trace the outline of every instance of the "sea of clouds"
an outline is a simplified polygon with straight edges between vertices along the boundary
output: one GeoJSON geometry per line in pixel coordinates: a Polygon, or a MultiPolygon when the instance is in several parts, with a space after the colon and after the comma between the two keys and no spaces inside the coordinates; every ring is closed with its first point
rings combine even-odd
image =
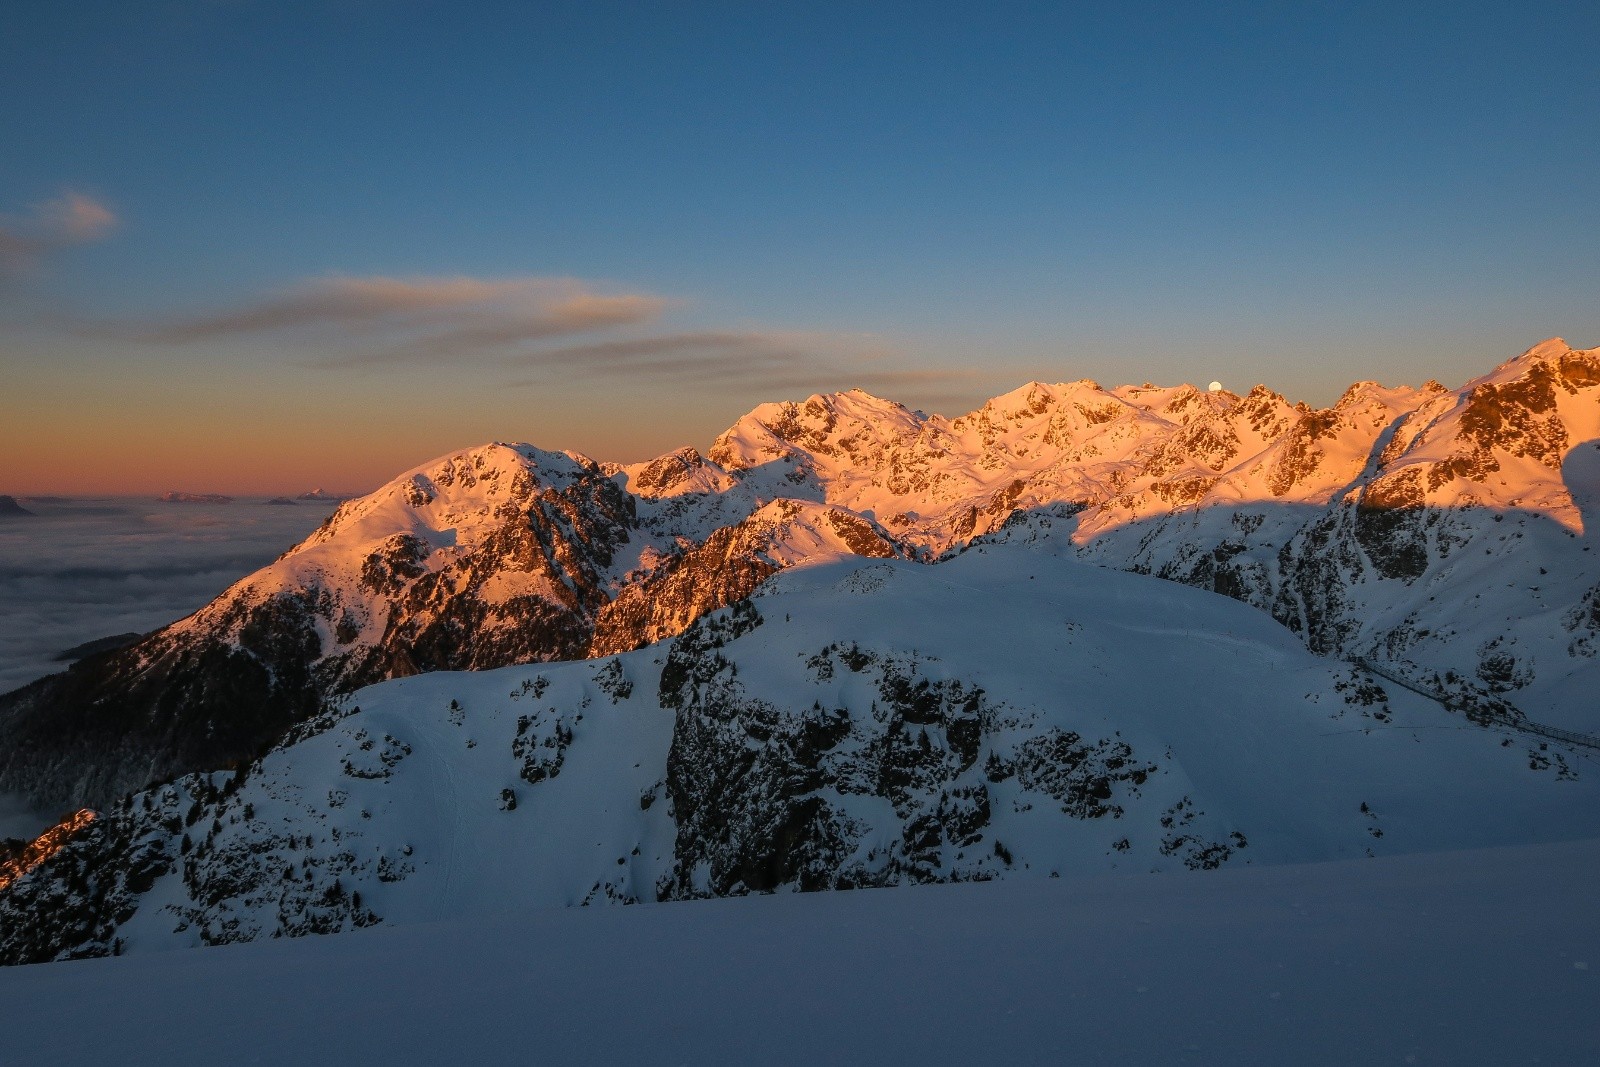
{"type": "Polygon", "coordinates": [[[267,564],[315,529],[336,505],[330,502],[301,501],[290,507],[240,499],[230,504],[170,504],[143,498],[84,498],[60,501],[20,500],[34,516],[0,519],[0,679],[1,693],[68,666],[55,658],[65,650],[95,639],[128,632],[149,632],[194,612],[238,579],[267,564]]]}
{"type": "MultiPolygon", "coordinates": [[[[129,632],[147,633],[196,611],[237,580],[267,564],[311,532],[337,507],[334,502],[300,501],[291,507],[244,499],[228,504],[173,504],[141,498],[20,499],[32,516],[0,518],[0,694],[67,667],[59,654],[86,642],[129,632]]],[[[34,811],[18,797],[0,794],[0,837],[30,837],[48,826],[60,813],[34,811]]]]}

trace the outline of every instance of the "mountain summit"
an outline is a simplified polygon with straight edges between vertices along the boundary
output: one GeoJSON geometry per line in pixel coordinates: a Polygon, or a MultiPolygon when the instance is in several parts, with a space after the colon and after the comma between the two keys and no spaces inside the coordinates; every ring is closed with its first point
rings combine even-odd
{"type": "Polygon", "coordinates": [[[1272,615],[1316,654],[1377,664],[1487,721],[1536,721],[1579,732],[1600,729],[1589,693],[1600,680],[1600,566],[1591,550],[1600,491],[1600,355],[1551,339],[1457,389],[1355,383],[1332,407],[1311,410],[1262,385],[1243,394],[1194,388],[1032,382],[951,420],[854,390],[756,407],[702,453],[687,447],[640,464],[615,465],[523,444],[490,444],[445,455],[343,505],[309,538],[196,613],[127,648],[89,659],[0,699],[0,786],[51,804],[101,804],[170,775],[253,758],[334,697],[391,677],[608,655],[678,635],[704,614],[747,597],[778,571],[856,555],[936,564],[977,544],[1003,542],[1221,592],[1272,615]]]}

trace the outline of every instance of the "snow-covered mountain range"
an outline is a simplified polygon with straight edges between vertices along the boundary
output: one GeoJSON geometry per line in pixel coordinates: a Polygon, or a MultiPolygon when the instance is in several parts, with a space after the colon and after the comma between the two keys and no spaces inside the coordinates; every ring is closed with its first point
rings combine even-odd
{"type": "Polygon", "coordinates": [[[1564,839],[1600,834],[1600,778],[1589,755],[1510,730],[1477,727],[1425,697],[1378,683],[1345,663],[1315,656],[1264,614],[1208,593],[1090,566],[1032,546],[980,546],[938,567],[863,558],[785,571],[738,604],[703,617],[672,641],[603,659],[407,677],[369,688],[296,730],[271,754],[232,770],[193,774],[127,797],[36,842],[0,898],[0,961],[17,962],[318,933],[538,907],[1083,873],[1205,869],[1564,839]]]}
{"type": "Polygon", "coordinates": [[[719,437],[705,456],[689,448],[625,468],[523,445],[489,445],[443,456],[344,506],[313,536],[194,615],[125,650],[0,698],[0,784],[50,803],[104,803],[155,778],[253,756],[330,696],[390,677],[608,654],[674,635],[700,614],[741,598],[782,567],[856,554],[933,561],[979,539],[1059,543],[1099,566],[1148,573],[1227,594],[1271,613],[1317,652],[1378,659],[1464,701],[1578,730],[1600,729],[1600,707],[1586,697],[1600,683],[1600,567],[1590,549],[1600,490],[1600,355],[1549,340],[1456,390],[1354,384],[1332,408],[1312,410],[1259,386],[1244,396],[1195,389],[1031,383],[955,420],[932,416],[856,391],[758,407],[719,437]]]}
{"type": "Polygon", "coordinates": [[[853,391],[755,408],[711,445],[624,467],[518,444],[470,448],[416,468],[337,512],[305,541],[186,620],[0,699],[0,787],[106,810],[4,858],[8,959],[262,936],[442,915],[503,898],[564,903],[975,878],[1118,865],[1153,867],[1310,859],[1598,833],[1587,748],[1551,739],[1600,729],[1600,565],[1591,551],[1600,496],[1600,354],[1549,340],[1456,390],[1354,384],[1332,408],[1308,409],[1272,392],[1032,383],[952,420],[853,391]]]}

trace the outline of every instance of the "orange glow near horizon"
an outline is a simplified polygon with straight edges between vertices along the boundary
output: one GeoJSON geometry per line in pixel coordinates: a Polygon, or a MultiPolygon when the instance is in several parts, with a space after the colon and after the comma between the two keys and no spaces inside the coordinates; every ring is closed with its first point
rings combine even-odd
{"type": "Polygon", "coordinates": [[[666,416],[644,404],[610,403],[596,417],[579,398],[543,395],[532,389],[489,392],[481,401],[466,395],[399,395],[391,388],[353,402],[348,394],[296,397],[279,388],[242,392],[191,378],[179,386],[136,381],[123,391],[85,387],[74,397],[37,395],[24,405],[15,394],[0,403],[0,455],[6,458],[0,493],[12,495],[152,495],[171,490],[265,496],[300,493],[317,486],[338,493],[363,493],[439,455],[493,440],[526,441],[551,450],[575,449],[599,460],[634,463],[689,443],[702,449],[743,410],[711,412],[689,405],[666,416]]]}

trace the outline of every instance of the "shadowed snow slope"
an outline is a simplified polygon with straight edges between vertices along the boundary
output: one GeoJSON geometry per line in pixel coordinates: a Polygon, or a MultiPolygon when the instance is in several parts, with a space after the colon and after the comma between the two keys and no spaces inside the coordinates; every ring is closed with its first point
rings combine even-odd
{"type": "Polygon", "coordinates": [[[195,774],[132,797],[90,824],[0,896],[0,959],[11,962],[224,943],[550,906],[1124,871],[1184,871],[1600,836],[1600,780],[1592,754],[1471,725],[1434,702],[1308,653],[1287,630],[1249,607],[1193,589],[1009,546],[979,546],[935,569],[900,560],[853,560],[784,571],[752,599],[703,618],[675,640],[606,659],[397,679],[354,694],[359,710],[300,727],[294,741],[237,773],[195,774]]]}
{"type": "Polygon", "coordinates": [[[33,1066],[103,1062],[212,1065],[222,1049],[243,1062],[423,1064],[457,1062],[696,1064],[1076,1063],[1115,1064],[1587,1063],[1600,1057],[1594,1014],[1600,971],[1600,922],[1589,890],[1600,878],[1600,846],[1575,843],[1150,878],[1114,875],[1044,882],[950,886],[609,909],[526,911],[494,921],[376,929],[341,938],[0,970],[7,1056],[33,1066]]]}
{"type": "Polygon", "coordinates": [[[412,470],[370,496],[344,504],[323,530],[195,615],[139,642],[0,698],[0,788],[55,806],[106,803],[155,779],[252,758],[332,696],[390,677],[604,655],[675,635],[700,615],[747,595],[776,570],[851,554],[931,561],[985,539],[1010,541],[1220,592],[1269,613],[1320,655],[1367,659],[1501,723],[1527,718],[1570,730],[1600,733],[1600,643],[1600,533],[1600,354],[1550,339],[1457,390],[1354,384],[1333,407],[1315,411],[1259,386],[1242,396],[1193,388],[1032,382],[955,419],[925,414],[857,390],[756,407],[702,454],[687,448],[626,468],[523,445],[494,444],[460,451],[412,470]]]}

